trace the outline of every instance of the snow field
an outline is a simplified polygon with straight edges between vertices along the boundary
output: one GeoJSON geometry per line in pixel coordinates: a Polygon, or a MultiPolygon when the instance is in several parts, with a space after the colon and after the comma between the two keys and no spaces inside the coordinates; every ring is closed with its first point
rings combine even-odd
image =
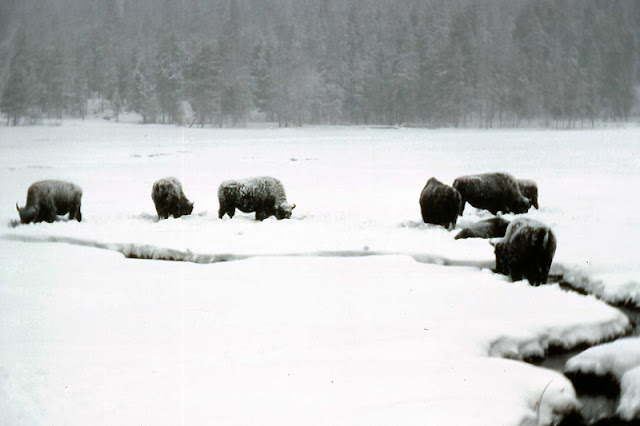
{"type": "MultiPolygon", "coordinates": [[[[640,229],[640,202],[632,195],[640,185],[640,158],[634,154],[640,140],[639,127],[602,129],[593,131],[469,130],[382,129],[327,127],[292,129],[187,129],[170,126],[145,126],[95,121],[68,121],[57,127],[0,128],[3,156],[0,161],[4,190],[0,196],[0,219],[5,223],[16,219],[15,202],[23,206],[27,187],[36,180],[47,178],[69,179],[84,187],[82,227],[58,223],[43,232],[123,243],[134,242],[207,253],[215,249],[278,252],[369,248],[380,251],[436,251],[447,258],[493,259],[493,249],[483,242],[465,241],[450,242],[451,233],[420,223],[418,196],[427,179],[433,175],[449,185],[458,175],[504,169],[518,177],[534,179],[539,185],[541,210],[531,210],[528,215],[550,225],[559,239],[555,267],[576,283],[610,301],[636,303],[640,298],[640,263],[635,255],[636,229],[640,229]],[[217,221],[217,186],[223,179],[270,174],[283,181],[289,200],[297,204],[291,224],[254,224],[247,215],[227,223],[217,221]],[[195,202],[194,215],[175,224],[154,224],[155,212],[150,195],[152,182],[169,174],[180,178],[189,199],[195,202]]],[[[470,208],[459,221],[459,227],[489,216],[470,208]]],[[[13,229],[15,233],[30,232],[29,226],[13,229]]]]}
{"type": "Polygon", "coordinates": [[[571,383],[556,372],[486,355],[503,356],[498,347],[540,348],[556,337],[578,340],[586,326],[593,328],[586,338],[600,340],[608,330],[602,324],[617,323],[620,330],[627,325],[624,315],[592,298],[563,292],[553,286],[534,288],[523,283],[509,284],[499,277],[472,269],[421,264],[403,256],[355,258],[259,258],[209,265],[129,260],[109,251],[61,244],[0,242],[3,257],[14,259],[2,272],[7,283],[0,292],[4,322],[0,332],[4,406],[1,411],[18,424],[39,423],[81,424],[85,423],[222,424],[390,424],[510,424],[547,424],[576,406],[571,383]],[[535,406],[547,384],[539,411],[535,406]]]}
{"type": "MultiPolygon", "coordinates": [[[[431,175],[449,184],[460,175],[499,169],[539,183],[541,209],[528,215],[550,225],[559,239],[553,268],[607,300],[638,300],[640,266],[634,249],[640,226],[640,202],[632,195],[640,183],[640,159],[632,154],[640,139],[640,128],[569,131],[378,130],[362,128],[258,129],[201,129],[69,121],[58,127],[0,128],[0,179],[0,223],[16,220],[15,201],[23,206],[27,187],[37,179],[58,178],[77,182],[83,189],[83,221],[8,227],[1,234],[18,240],[0,239],[2,256],[0,298],[0,346],[0,414],[16,424],[202,424],[549,424],[577,405],[573,389],[565,377],[545,369],[489,356],[516,358],[542,356],[550,345],[568,347],[585,342],[595,343],[622,334],[629,324],[625,316],[591,297],[565,293],[556,286],[533,287],[492,274],[493,248],[484,240],[453,240],[454,233],[421,223],[417,197],[431,175]],[[233,220],[217,218],[217,185],[225,179],[269,174],[283,181],[289,201],[297,204],[292,220],[255,222],[252,215],[238,214],[233,220]],[[124,259],[120,254],[88,247],[18,241],[75,238],[100,244],[135,244],[202,254],[271,255],[211,265],[124,259]],[[178,176],[195,208],[192,216],[156,222],[150,187],[159,177],[178,176]],[[357,258],[284,257],[280,255],[339,251],[389,253],[395,255],[357,258]],[[406,254],[439,257],[486,269],[419,264],[406,254]]],[[[467,207],[458,228],[489,215],[467,207]]]]}

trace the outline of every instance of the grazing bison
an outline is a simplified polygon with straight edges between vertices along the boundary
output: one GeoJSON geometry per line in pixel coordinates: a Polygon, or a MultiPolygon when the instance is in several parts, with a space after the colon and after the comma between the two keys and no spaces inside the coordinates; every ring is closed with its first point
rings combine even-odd
{"type": "Polygon", "coordinates": [[[528,199],[530,203],[535,209],[539,209],[538,202],[538,189],[537,184],[533,180],[521,179],[517,179],[517,184],[520,191],[523,196],[528,199]]]}
{"type": "Polygon", "coordinates": [[[459,191],[462,197],[462,205],[460,213],[462,215],[466,201],[476,208],[488,210],[494,215],[499,212],[508,213],[526,213],[530,207],[530,201],[522,195],[519,189],[515,178],[509,174],[505,173],[487,173],[458,177],[453,183],[453,187],[459,191]]]}
{"type": "Polygon", "coordinates": [[[170,216],[178,218],[184,215],[190,215],[193,210],[194,203],[189,201],[185,195],[180,181],[174,177],[169,177],[158,180],[153,185],[151,195],[154,202],[159,219],[166,219],[170,216]]]}
{"type": "Polygon", "coordinates": [[[510,222],[502,217],[495,217],[477,222],[463,229],[454,237],[455,239],[478,238],[497,238],[504,237],[507,228],[510,222]]]}
{"type": "Polygon", "coordinates": [[[33,183],[28,189],[26,207],[20,208],[16,202],[16,207],[19,213],[21,223],[35,223],[45,221],[51,223],[55,221],[58,215],[64,215],[69,213],[69,220],[76,219],[79,223],[82,219],[81,208],[82,189],[74,183],[57,180],[44,180],[33,183]]]}
{"type": "Polygon", "coordinates": [[[419,203],[421,208],[422,218],[424,222],[443,226],[447,228],[454,228],[461,208],[461,196],[459,192],[450,186],[444,184],[432,176],[427,182],[420,195],[419,203]]]}
{"type": "Polygon", "coordinates": [[[248,213],[255,212],[255,219],[261,221],[271,216],[275,216],[279,220],[291,218],[292,211],[296,206],[287,202],[284,188],[280,180],[271,177],[264,176],[237,180],[229,180],[221,183],[218,190],[219,205],[219,210],[218,215],[221,220],[226,213],[232,219],[236,208],[243,212],[248,213]]]}
{"type": "Polygon", "coordinates": [[[507,275],[514,281],[520,280],[524,277],[533,285],[546,284],[549,271],[555,252],[557,243],[555,235],[548,226],[534,220],[526,218],[517,218],[510,223],[502,240],[495,244],[496,272],[507,275]]]}

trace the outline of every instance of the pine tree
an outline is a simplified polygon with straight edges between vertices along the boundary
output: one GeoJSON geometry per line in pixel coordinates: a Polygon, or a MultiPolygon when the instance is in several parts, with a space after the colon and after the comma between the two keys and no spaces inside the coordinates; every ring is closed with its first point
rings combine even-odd
{"type": "Polygon", "coordinates": [[[112,108],[115,118],[116,122],[119,121],[119,115],[122,109],[122,101],[119,94],[119,90],[117,86],[116,87],[114,93],[112,96],[111,101],[112,108]]]}
{"type": "Polygon", "coordinates": [[[220,94],[218,90],[219,66],[216,56],[214,46],[210,43],[202,43],[196,50],[188,64],[185,83],[190,102],[195,114],[198,123],[202,128],[206,121],[212,119],[214,114],[218,112],[219,98],[220,94]]]}
{"type": "Polygon", "coordinates": [[[143,119],[143,123],[151,123],[155,122],[157,114],[159,110],[159,103],[152,84],[147,76],[147,68],[145,59],[141,59],[138,64],[134,72],[132,85],[131,100],[133,110],[141,115],[143,119]]]}
{"type": "Polygon", "coordinates": [[[253,80],[252,89],[253,102],[259,111],[265,113],[267,121],[274,121],[273,105],[275,94],[275,87],[273,71],[273,46],[271,42],[267,41],[262,41],[254,44],[251,72],[251,76],[253,80]]]}
{"type": "Polygon", "coordinates": [[[157,59],[156,82],[156,90],[162,122],[173,122],[177,119],[178,107],[183,98],[183,84],[182,53],[178,44],[175,34],[171,33],[161,38],[157,59]]]}
{"type": "Polygon", "coordinates": [[[8,122],[11,122],[14,126],[18,124],[21,118],[27,115],[31,106],[32,90],[31,65],[28,54],[29,50],[28,41],[24,30],[21,26],[14,37],[12,44],[12,53],[9,71],[9,77],[0,98],[0,108],[7,117],[8,122]]]}

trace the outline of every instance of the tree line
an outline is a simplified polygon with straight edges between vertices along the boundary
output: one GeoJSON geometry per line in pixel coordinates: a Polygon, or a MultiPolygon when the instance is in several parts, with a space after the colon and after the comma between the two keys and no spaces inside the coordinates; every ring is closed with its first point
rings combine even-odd
{"type": "Polygon", "coordinates": [[[145,123],[175,123],[192,125],[243,126],[252,112],[259,111],[265,119],[287,127],[308,124],[368,124],[494,127],[541,123],[551,126],[593,125],[598,120],[628,120],[634,101],[634,90],[640,83],[640,2],[629,0],[276,0],[184,0],[180,2],[148,0],[5,0],[0,7],[0,109],[11,125],[44,117],[85,116],[90,98],[117,115],[124,111],[136,111],[145,123]]]}

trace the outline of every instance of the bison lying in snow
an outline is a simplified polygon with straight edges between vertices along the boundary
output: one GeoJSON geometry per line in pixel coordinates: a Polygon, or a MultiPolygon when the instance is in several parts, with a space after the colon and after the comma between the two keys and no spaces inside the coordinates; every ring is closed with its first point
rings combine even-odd
{"type": "Polygon", "coordinates": [[[255,177],[245,179],[224,181],[220,185],[218,191],[219,205],[220,205],[218,214],[221,220],[226,213],[231,218],[234,216],[236,208],[243,212],[248,213],[255,212],[255,219],[261,221],[271,216],[275,216],[278,220],[290,218],[295,205],[287,202],[284,188],[282,184],[279,180],[272,177],[255,177]]]}
{"type": "Polygon", "coordinates": [[[530,203],[535,209],[539,209],[538,202],[538,189],[537,184],[533,180],[523,179],[517,179],[517,184],[520,191],[523,196],[528,199],[530,203]]]}
{"type": "Polygon", "coordinates": [[[549,271],[556,249],[556,237],[549,227],[532,219],[524,218],[517,218],[511,222],[507,228],[504,238],[495,244],[496,272],[507,275],[514,281],[526,278],[532,286],[546,283],[549,271]]]}
{"type": "Polygon", "coordinates": [[[170,216],[178,218],[184,215],[190,215],[193,210],[194,203],[189,201],[185,195],[180,181],[174,177],[168,177],[156,181],[153,185],[151,195],[154,202],[159,219],[166,219],[170,216]]]}
{"type": "Polygon", "coordinates": [[[495,217],[477,222],[463,229],[454,237],[455,239],[478,238],[497,238],[504,237],[507,228],[510,222],[502,217],[495,217]]]}
{"type": "Polygon", "coordinates": [[[16,205],[22,223],[40,222],[45,221],[50,223],[54,221],[58,215],[64,215],[69,213],[69,219],[76,219],[79,223],[82,219],[81,208],[82,189],[77,185],[73,183],[57,180],[45,180],[33,183],[28,189],[27,199],[25,207],[21,208],[16,205]]]}
{"type": "Polygon", "coordinates": [[[486,173],[459,177],[453,183],[453,187],[459,191],[462,197],[462,205],[460,215],[464,210],[465,201],[478,209],[485,209],[489,211],[493,214],[500,212],[507,213],[526,213],[530,207],[530,201],[522,195],[518,187],[516,179],[512,176],[506,173],[486,173]]]}
{"type": "Polygon", "coordinates": [[[454,228],[461,208],[461,196],[459,192],[450,186],[444,184],[432,176],[427,182],[420,195],[419,203],[420,203],[422,217],[424,222],[443,226],[449,228],[454,228]]]}

